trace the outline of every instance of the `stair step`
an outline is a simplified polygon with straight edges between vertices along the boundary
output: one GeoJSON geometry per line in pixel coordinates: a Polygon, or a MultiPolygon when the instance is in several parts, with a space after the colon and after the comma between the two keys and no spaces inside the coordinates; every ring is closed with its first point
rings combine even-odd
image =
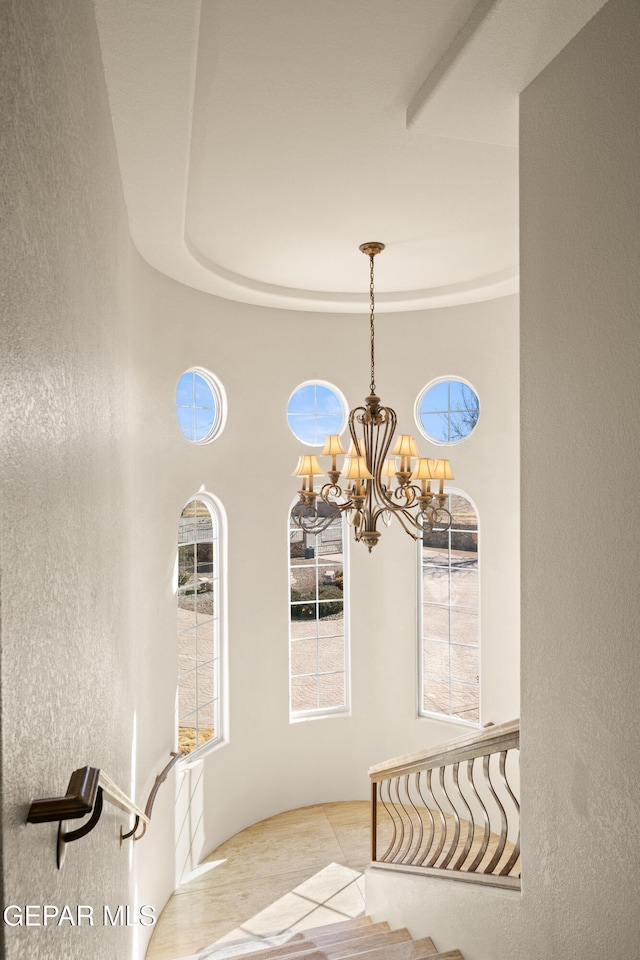
{"type": "MultiPolygon", "coordinates": [[[[320,927],[298,932],[282,943],[277,945],[265,944],[264,948],[259,950],[260,960],[274,960],[274,958],[290,958],[321,947],[328,950],[343,942],[368,939],[388,933],[390,929],[388,923],[383,922],[378,924],[371,924],[356,928],[349,928],[338,931],[326,932],[324,927],[320,927]]],[[[233,955],[233,960],[252,960],[256,955],[256,950],[252,949],[246,953],[237,953],[233,955]]],[[[326,952],[327,957],[333,957],[335,952],[326,952]]]]}
{"type": "Polygon", "coordinates": [[[352,926],[350,921],[301,930],[297,932],[313,944],[317,944],[342,940],[353,939],[385,932],[390,930],[389,924],[385,921],[373,924],[368,917],[368,924],[363,924],[359,926],[352,926]]]}
{"type": "Polygon", "coordinates": [[[257,960],[258,955],[261,960],[267,960],[274,956],[287,956],[279,952],[289,946],[301,951],[308,942],[310,948],[321,943],[342,938],[355,938],[373,933],[387,931],[391,928],[386,921],[374,924],[368,915],[356,918],[293,932],[289,931],[264,937],[252,936],[215,943],[200,951],[199,956],[202,960],[238,960],[245,957],[257,960]]]}
{"type": "MultiPolygon", "coordinates": [[[[313,934],[327,934],[373,926],[373,922],[369,916],[363,915],[358,917],[319,926],[303,929],[299,931],[302,935],[313,934]]],[[[387,930],[390,925],[384,921],[387,930]]]]}
{"type": "Polygon", "coordinates": [[[390,930],[388,922],[373,923],[369,917],[360,917],[319,927],[303,929],[295,933],[287,932],[266,937],[256,937],[214,944],[197,954],[197,960],[294,960],[388,960],[465,960],[459,950],[439,952],[430,937],[413,941],[407,929],[390,930]]]}
{"type": "MultiPolygon", "coordinates": [[[[450,959],[446,954],[439,955],[430,937],[419,940],[411,940],[374,948],[363,953],[351,954],[360,960],[440,960],[441,956],[447,960],[454,960],[453,955],[450,959]]],[[[320,955],[317,960],[322,960],[320,955]]]]}
{"type": "MultiPolygon", "coordinates": [[[[276,934],[265,937],[255,935],[233,940],[218,942],[202,948],[197,955],[197,960],[236,960],[240,956],[246,956],[254,958],[262,957],[263,950],[285,945],[290,942],[291,936],[290,932],[276,934]]],[[[191,960],[190,956],[178,960],[191,960]]]]}
{"type": "MultiPolygon", "coordinates": [[[[287,960],[316,960],[320,957],[332,960],[359,954],[385,943],[395,943],[410,939],[409,931],[396,931],[384,930],[369,934],[369,927],[364,935],[353,937],[347,932],[332,935],[338,939],[321,939],[314,941],[311,930],[303,940],[289,941],[281,946],[271,947],[266,951],[259,951],[260,960],[276,960],[281,957],[287,960]]],[[[237,954],[234,960],[253,960],[257,954],[237,954]]]]}
{"type": "Polygon", "coordinates": [[[351,957],[361,960],[425,960],[440,957],[430,938],[418,941],[413,941],[405,931],[392,931],[382,936],[388,938],[386,941],[367,944],[366,939],[360,939],[353,942],[344,942],[337,945],[320,946],[294,954],[287,954],[287,960],[346,960],[351,957]]]}

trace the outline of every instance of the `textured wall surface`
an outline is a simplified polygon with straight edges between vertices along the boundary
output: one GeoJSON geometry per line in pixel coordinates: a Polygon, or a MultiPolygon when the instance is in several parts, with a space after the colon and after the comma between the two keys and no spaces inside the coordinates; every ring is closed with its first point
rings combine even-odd
{"type": "Polygon", "coordinates": [[[117,841],[123,815],[109,805],[93,834],[69,847],[63,871],[55,869],[55,825],[25,825],[30,798],[64,795],[71,770],[87,763],[100,767],[128,792],[135,773],[135,642],[131,631],[129,376],[130,247],[92,6],[82,0],[18,0],[2,4],[2,179],[2,423],[2,756],[4,791],[4,904],[94,905],[97,916],[94,928],[4,927],[7,960],[48,958],[118,960],[131,957],[137,928],[103,928],[101,906],[136,903],[130,850],[117,841]]]}
{"type": "Polygon", "coordinates": [[[640,242],[640,124],[640,5],[634,0],[612,0],[523,95],[522,107],[522,483],[523,645],[522,683],[523,803],[526,826],[523,848],[531,907],[545,920],[537,938],[540,952],[562,949],[567,960],[590,955],[636,956],[640,945],[640,913],[638,909],[640,822],[640,676],[638,562],[638,504],[640,385],[640,327],[638,323],[640,242]],[[539,524],[551,504],[556,523],[539,524]]]}
{"type": "Polygon", "coordinates": [[[532,960],[539,957],[637,957],[640,940],[639,883],[640,677],[638,563],[638,502],[640,386],[640,328],[638,324],[639,201],[640,7],[635,0],[611,0],[523,94],[521,115],[522,597],[522,710],[521,749],[523,888],[521,898],[440,881],[401,877],[394,883],[372,870],[367,877],[367,904],[374,914],[408,924],[414,933],[430,933],[440,948],[460,947],[468,960],[532,960]]]}

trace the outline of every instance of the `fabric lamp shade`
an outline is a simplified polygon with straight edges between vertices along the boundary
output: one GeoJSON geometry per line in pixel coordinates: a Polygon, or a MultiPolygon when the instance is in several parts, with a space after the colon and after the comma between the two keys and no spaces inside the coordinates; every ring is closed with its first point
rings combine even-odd
{"type": "Polygon", "coordinates": [[[396,456],[418,458],[419,456],[415,440],[412,435],[400,435],[392,451],[392,455],[396,456]]]}
{"type": "Polygon", "coordinates": [[[384,460],[380,473],[381,477],[385,477],[389,479],[393,478],[396,474],[397,470],[396,460],[392,458],[384,460]]]}
{"type": "Polygon", "coordinates": [[[367,467],[365,457],[361,456],[349,457],[345,458],[345,462],[342,473],[342,476],[350,480],[356,480],[373,479],[372,475],[367,467]]]}
{"type": "Polygon", "coordinates": [[[295,476],[319,476],[323,474],[323,471],[315,455],[303,455],[299,457],[297,466],[292,475],[295,476]]]}
{"type": "Polygon", "coordinates": [[[434,479],[445,480],[451,480],[455,479],[451,470],[450,461],[446,459],[431,460],[433,472],[432,476],[434,479]]]}
{"type": "Polygon", "coordinates": [[[342,443],[339,435],[328,435],[326,438],[325,444],[321,455],[329,455],[334,456],[346,453],[346,451],[342,443]]]}
{"type": "Polygon", "coordinates": [[[412,480],[427,480],[440,479],[435,471],[434,466],[437,462],[432,459],[426,458],[418,458],[410,478],[412,480]]]}

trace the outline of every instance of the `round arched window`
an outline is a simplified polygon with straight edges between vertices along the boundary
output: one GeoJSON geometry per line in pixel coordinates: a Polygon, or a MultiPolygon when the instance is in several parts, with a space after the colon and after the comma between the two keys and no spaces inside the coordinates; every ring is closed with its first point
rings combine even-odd
{"type": "Polygon", "coordinates": [[[179,425],[184,437],[192,443],[207,443],[216,438],[222,431],[226,417],[226,399],[223,387],[214,375],[201,368],[192,368],[181,375],[176,388],[175,401],[176,413],[179,425]]]}
{"type": "Polygon", "coordinates": [[[302,443],[313,446],[323,446],[327,435],[341,434],[346,425],[348,410],[345,398],[335,386],[319,381],[313,381],[302,384],[292,393],[287,406],[287,419],[289,427],[296,438],[302,443]]]}
{"type": "Polygon", "coordinates": [[[427,385],[418,398],[415,410],[416,422],[421,432],[427,439],[439,444],[452,444],[464,440],[475,430],[479,417],[479,399],[474,389],[466,382],[460,379],[442,378],[427,385]]]}

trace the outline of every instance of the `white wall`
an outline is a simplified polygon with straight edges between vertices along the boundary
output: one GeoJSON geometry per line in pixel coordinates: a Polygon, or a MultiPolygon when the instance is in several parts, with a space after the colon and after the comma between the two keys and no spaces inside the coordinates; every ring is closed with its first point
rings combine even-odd
{"type": "MultiPolygon", "coordinates": [[[[172,728],[176,680],[175,601],[171,588],[178,516],[187,498],[202,488],[219,497],[227,511],[229,540],[229,740],[192,769],[179,791],[177,850],[178,872],[190,869],[219,842],[254,821],[291,807],[332,800],[369,797],[367,770],[371,763],[461,735],[460,725],[416,718],[416,547],[400,529],[390,528],[371,555],[361,545],[351,544],[352,715],[288,723],[288,634],[287,513],[298,485],[291,474],[302,448],[286,427],[286,406],[291,391],[303,381],[319,377],[340,387],[351,406],[362,403],[369,387],[367,297],[360,317],[326,316],[263,309],[216,299],[173,282],[140,262],[134,356],[136,418],[142,427],[136,443],[137,520],[145,534],[140,540],[138,630],[155,643],[157,701],[144,723],[155,721],[164,740],[172,728]],[[181,373],[196,363],[211,370],[224,384],[230,408],[225,432],[212,445],[192,446],[181,437],[173,409],[175,385],[181,373]],[[243,468],[248,457],[269,465],[258,477],[243,468]],[[191,811],[183,804],[193,794],[191,811]]],[[[508,720],[518,715],[518,468],[517,299],[507,298],[470,306],[377,318],[377,384],[381,398],[395,407],[404,430],[416,432],[412,409],[419,391],[434,377],[452,374],[467,378],[479,392],[483,412],[475,435],[450,451],[458,484],[478,505],[481,525],[483,636],[483,722],[508,720]]],[[[419,445],[425,455],[438,453],[423,439],[419,445]]]]}
{"type": "MultiPolygon", "coordinates": [[[[294,386],[312,377],[333,381],[355,405],[369,392],[366,262],[363,257],[363,316],[307,316],[234,304],[185,288],[153,271],[131,250],[92,11],[84,2],[19,0],[3,6],[3,109],[10,122],[2,153],[8,230],[3,234],[3,322],[2,679],[4,902],[108,905],[150,903],[160,908],[172,890],[174,865],[188,869],[221,841],[253,821],[299,804],[368,796],[367,768],[374,762],[456,736],[460,726],[416,718],[415,545],[398,529],[388,530],[373,555],[353,544],[351,569],[352,715],[292,724],[288,723],[287,512],[297,486],[291,474],[300,448],[284,422],[287,399],[294,386]],[[219,497],[227,510],[229,539],[229,742],[161,789],[148,835],[134,847],[117,843],[122,816],[109,807],[93,834],[70,847],[63,871],[55,870],[54,826],[24,825],[30,798],[63,794],[71,770],[86,763],[100,767],[142,803],[175,741],[176,649],[173,580],[178,516],[186,499],[202,487],[219,497]],[[227,428],[216,444],[193,448],[179,434],[172,401],[178,375],[197,362],[221,378],[230,401],[227,428]],[[256,499],[254,476],[242,472],[247,449],[269,464],[256,499]]],[[[476,434],[451,453],[458,485],[475,500],[481,521],[483,641],[483,722],[507,720],[518,714],[517,489],[517,304],[512,297],[480,305],[378,318],[377,381],[382,395],[412,432],[414,398],[429,380],[447,374],[463,376],[478,390],[483,412],[476,434]]],[[[119,959],[141,953],[148,930],[102,928],[5,928],[7,957],[119,959]]]]}
{"type": "MultiPolygon", "coordinates": [[[[86,764],[100,767],[124,789],[143,799],[163,756],[151,739],[144,701],[152,692],[146,649],[132,627],[135,575],[130,558],[133,532],[129,337],[131,248],[121,190],[92,6],[81,0],[16,0],[2,5],[2,289],[3,321],[0,333],[2,365],[1,637],[2,649],[3,904],[91,905],[97,911],[95,928],[0,927],[0,954],[6,958],[119,960],[131,957],[140,929],[102,927],[102,905],[164,902],[173,880],[171,857],[154,856],[154,838],[120,848],[118,830],[128,819],[108,805],[93,834],[69,846],[63,870],[55,868],[55,824],[27,825],[25,819],[31,798],[64,795],[71,771],[86,764]],[[146,857],[152,886],[138,869],[146,857]]],[[[168,736],[161,745],[166,752],[174,741],[168,736]]]]}
{"type": "Polygon", "coordinates": [[[640,696],[637,479],[639,471],[640,349],[638,263],[640,259],[638,183],[640,76],[640,7],[635,0],[611,0],[523,94],[521,115],[522,439],[522,897],[442,881],[403,876],[391,884],[375,870],[367,874],[367,904],[373,915],[408,924],[414,934],[430,933],[440,949],[459,947],[467,960],[532,960],[539,957],[636,957],[640,940],[638,840],[640,817],[640,696]]]}

